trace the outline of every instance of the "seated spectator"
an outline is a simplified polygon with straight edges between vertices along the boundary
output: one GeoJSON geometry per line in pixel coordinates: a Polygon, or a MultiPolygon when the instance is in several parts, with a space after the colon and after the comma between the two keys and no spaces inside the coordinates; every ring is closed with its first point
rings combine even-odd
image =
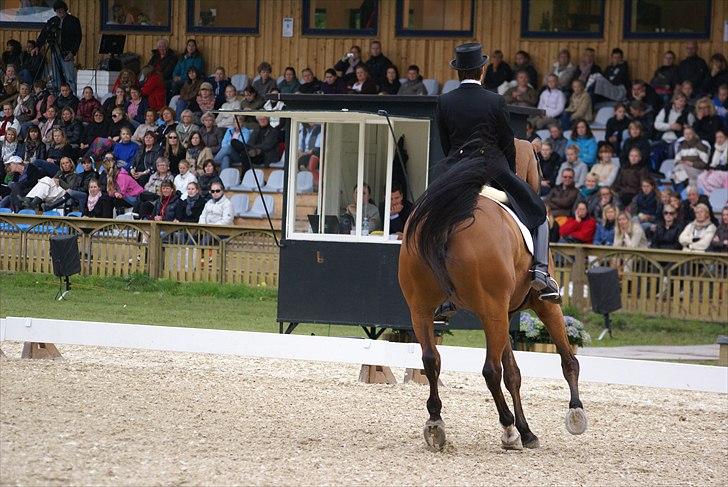
{"type": "Polygon", "coordinates": [[[598,181],[595,175],[591,174],[587,174],[584,185],[580,189],[580,200],[586,202],[588,209],[595,205],[599,198],[599,187],[597,183],[598,181]]]}
{"type": "Polygon", "coordinates": [[[147,101],[148,107],[157,112],[165,106],[167,94],[164,81],[160,73],[153,66],[147,66],[142,69],[139,78],[141,94],[147,101]]]}
{"type": "MultiPolygon", "coordinates": [[[[402,187],[398,183],[393,183],[391,191],[389,222],[390,220],[389,235],[397,235],[399,241],[402,239],[405,225],[412,211],[413,207],[412,203],[405,198],[402,187]]],[[[380,205],[380,220],[384,223],[384,213],[385,205],[382,201],[380,205]]]]}
{"type": "Polygon", "coordinates": [[[603,210],[608,204],[616,209],[614,210],[619,210],[621,206],[619,199],[615,195],[613,191],[610,187],[600,187],[597,194],[598,194],[597,198],[591,200],[588,205],[589,213],[593,215],[598,222],[603,222],[603,210]]]}
{"type": "Polygon", "coordinates": [[[621,167],[613,186],[623,204],[627,207],[631,203],[633,198],[641,191],[642,186],[641,184],[642,180],[648,178],[650,174],[648,169],[642,161],[640,149],[632,148],[629,153],[628,159],[629,165],[621,167]]]}
{"type": "Polygon", "coordinates": [[[162,145],[166,139],[164,138],[171,133],[176,133],[177,122],[176,121],[176,114],[175,110],[170,107],[163,107],[160,111],[161,125],[160,123],[157,129],[157,138],[162,145]]]}
{"type": "Polygon", "coordinates": [[[562,183],[562,178],[563,172],[567,169],[571,169],[574,173],[575,178],[574,183],[576,188],[580,188],[584,185],[587,173],[589,172],[587,165],[579,158],[579,154],[580,148],[576,145],[571,145],[566,148],[566,159],[562,164],[557,175],[556,184],[559,185],[562,183]]]}
{"type": "Polygon", "coordinates": [[[556,62],[553,63],[551,69],[544,80],[544,84],[548,84],[548,77],[554,74],[557,78],[557,87],[561,90],[569,90],[576,71],[576,66],[571,62],[569,49],[560,49],[556,62]]]}
{"type": "Polygon", "coordinates": [[[143,144],[143,138],[145,134],[149,131],[156,132],[157,128],[156,121],[156,113],[152,108],[147,108],[144,112],[143,117],[144,115],[143,123],[139,124],[136,128],[132,136],[133,141],[139,144],[143,144]]]}
{"type": "Polygon", "coordinates": [[[3,116],[1,121],[0,119],[0,142],[4,141],[5,137],[6,130],[10,128],[14,129],[16,132],[16,134],[20,132],[21,128],[20,123],[16,118],[14,114],[14,108],[12,102],[7,102],[2,105],[3,112],[3,116]]]}
{"type": "Polygon", "coordinates": [[[560,228],[559,224],[555,219],[552,214],[550,205],[546,202],[547,221],[549,228],[549,242],[552,243],[558,242],[560,239],[560,234],[559,230],[560,228]]]}
{"type": "Polygon", "coordinates": [[[88,185],[88,195],[85,202],[81,205],[81,209],[83,216],[93,218],[112,218],[113,214],[113,208],[111,199],[107,195],[103,193],[100,184],[98,180],[92,179],[88,185]]]}
{"type": "Polygon", "coordinates": [[[212,183],[210,189],[210,194],[211,198],[206,203],[200,216],[199,221],[200,224],[216,225],[232,225],[234,217],[231,201],[223,194],[225,189],[223,183],[219,180],[212,183]]]}
{"type": "MultiPolygon", "coordinates": [[[[197,179],[196,170],[190,169],[195,167],[189,163],[188,160],[183,160],[179,162],[179,174],[176,175],[174,179],[174,188],[187,188],[188,184],[192,182],[196,183],[197,179]]],[[[183,191],[180,196],[180,200],[186,200],[188,196],[187,191],[183,191]]]]}
{"type": "Polygon", "coordinates": [[[52,143],[52,133],[54,128],[60,127],[61,121],[57,114],[57,110],[55,105],[49,106],[44,115],[45,121],[40,123],[39,127],[41,132],[41,136],[44,143],[48,144],[52,143]]]}
{"type": "Polygon", "coordinates": [[[258,67],[258,79],[255,79],[251,85],[257,94],[261,99],[273,89],[277,88],[276,80],[271,77],[272,73],[272,68],[270,64],[264,61],[258,67]]]}
{"type": "Polygon", "coordinates": [[[547,197],[547,201],[551,208],[553,216],[560,225],[568,216],[572,215],[573,208],[578,199],[580,194],[578,189],[574,186],[574,170],[566,167],[560,175],[562,182],[553,188],[547,197]]]}
{"type": "Polygon", "coordinates": [[[645,233],[640,224],[632,221],[628,213],[621,211],[617,218],[613,246],[617,247],[638,248],[645,248],[648,246],[648,242],[645,233]]]}
{"type": "Polygon", "coordinates": [[[678,73],[679,83],[688,80],[692,82],[693,86],[702,86],[704,79],[708,72],[708,67],[706,63],[698,54],[698,44],[694,41],[688,41],[685,45],[685,51],[686,57],[678,64],[678,73]]]}
{"type": "Polygon", "coordinates": [[[534,88],[529,85],[529,75],[527,71],[523,70],[516,71],[516,85],[506,90],[503,96],[506,103],[519,106],[534,107],[536,106],[538,100],[538,96],[534,88]]]}
{"type": "Polygon", "coordinates": [[[46,157],[47,148],[41,139],[39,127],[33,125],[28,130],[24,143],[24,151],[21,157],[24,161],[29,162],[38,159],[44,160],[46,157]]]}
{"type": "Polygon", "coordinates": [[[709,214],[712,218],[713,211],[707,196],[699,194],[697,186],[691,185],[687,187],[687,198],[680,203],[678,195],[675,201],[670,203],[679,208],[678,215],[679,222],[684,226],[691,221],[695,219],[695,209],[698,204],[704,204],[709,210],[709,214]]]}
{"type": "Polygon", "coordinates": [[[630,103],[637,101],[644,103],[646,106],[646,112],[653,114],[660,110],[666,101],[671,98],[664,99],[657,95],[649,85],[644,81],[640,79],[637,79],[631,82],[631,88],[627,96],[627,101],[630,103]]]}
{"type": "Polygon", "coordinates": [[[6,48],[2,55],[2,64],[5,65],[13,64],[14,65],[19,66],[21,62],[22,52],[22,46],[18,40],[14,39],[9,39],[6,43],[6,48]]]}
{"type": "Polygon", "coordinates": [[[203,165],[203,172],[200,174],[198,174],[198,183],[200,186],[200,194],[205,198],[209,197],[209,192],[211,185],[214,181],[219,181],[219,176],[217,172],[216,167],[213,160],[207,160],[203,165]]]}
{"type": "Polygon", "coordinates": [[[40,80],[36,80],[33,84],[33,96],[35,104],[35,109],[36,117],[33,121],[36,125],[40,125],[46,119],[45,116],[47,109],[55,104],[55,95],[48,90],[44,81],[40,80]]]}
{"type": "Polygon", "coordinates": [[[696,102],[698,98],[696,91],[692,82],[688,80],[686,80],[681,83],[676,91],[682,93],[686,98],[689,106],[694,107],[696,102]]]}
{"type": "MultiPolygon", "coordinates": [[[[200,185],[196,182],[189,182],[186,186],[186,190],[183,194],[183,203],[176,206],[175,211],[176,209],[174,220],[178,222],[198,223],[206,202],[205,198],[201,194],[200,185]]],[[[214,168],[214,164],[210,163],[210,167],[214,168]]]]}
{"type": "Polygon", "coordinates": [[[55,208],[55,201],[64,201],[63,197],[69,189],[75,185],[78,178],[73,162],[71,158],[63,156],[60,160],[59,169],[53,177],[41,177],[26,195],[24,206],[39,211],[55,208]]]}
{"type": "Polygon", "coordinates": [[[105,117],[103,111],[98,108],[93,111],[92,122],[86,125],[81,139],[80,148],[82,151],[86,151],[96,157],[101,157],[106,152],[111,151],[113,143],[109,138],[111,130],[110,123],[105,117]]]}
{"type": "Polygon", "coordinates": [[[203,125],[199,130],[199,132],[206,148],[209,148],[214,157],[220,150],[225,133],[225,128],[219,127],[215,125],[215,116],[209,112],[204,114],[201,119],[203,125]]]}
{"type": "Polygon", "coordinates": [[[653,139],[653,134],[652,134],[655,115],[651,110],[648,113],[648,105],[640,101],[633,101],[628,106],[629,117],[633,121],[641,123],[643,136],[649,139],[653,139]]]}
{"type": "Polygon", "coordinates": [[[379,40],[375,40],[370,43],[369,59],[368,59],[365,64],[368,69],[373,80],[377,85],[381,92],[385,79],[387,70],[395,65],[386,57],[382,53],[381,44],[379,40]]]}
{"type": "Polygon", "coordinates": [[[722,129],[722,122],[718,116],[714,106],[709,97],[703,97],[697,101],[695,108],[695,119],[692,125],[697,135],[701,140],[706,141],[711,145],[715,143],[715,135],[717,131],[722,129]]]}
{"type": "Polygon", "coordinates": [[[177,62],[177,57],[173,50],[168,48],[168,41],[165,39],[160,39],[157,43],[157,48],[152,50],[152,56],[147,66],[151,68],[159,74],[165,86],[165,92],[170,92],[172,87],[173,75],[177,62]]]}
{"type": "Polygon", "coordinates": [[[554,74],[548,74],[546,81],[546,86],[540,95],[537,108],[546,111],[545,116],[541,116],[533,117],[531,121],[537,129],[541,129],[546,126],[557,121],[563,112],[566,101],[565,96],[558,86],[558,77],[554,74]]]}
{"type": "Polygon", "coordinates": [[[598,150],[599,157],[597,161],[590,169],[590,174],[593,174],[597,179],[598,185],[601,187],[605,186],[609,187],[614,183],[619,169],[619,165],[614,163],[613,159],[614,155],[612,146],[608,143],[601,143],[598,150]]]}
{"type": "Polygon", "coordinates": [[[18,95],[20,80],[17,76],[14,65],[10,64],[5,67],[5,73],[2,79],[2,86],[0,86],[0,103],[9,102],[14,102],[18,95]]]}
{"type": "Polygon", "coordinates": [[[27,40],[25,50],[21,55],[20,69],[18,75],[21,81],[31,85],[34,79],[39,77],[45,63],[44,59],[37,47],[37,44],[35,40],[27,40]]]}
{"type": "Polygon", "coordinates": [[[579,79],[575,79],[572,83],[572,94],[569,99],[569,103],[562,114],[561,119],[561,125],[564,130],[571,128],[572,120],[578,119],[582,119],[588,122],[593,121],[593,115],[591,98],[585,90],[585,84],[579,79]]]}
{"type": "Polygon", "coordinates": [[[628,129],[629,137],[624,140],[620,157],[621,166],[624,167],[629,165],[629,154],[632,149],[637,148],[640,153],[640,161],[644,166],[649,161],[651,148],[650,140],[644,135],[642,123],[636,121],[629,122],[628,129]]]}
{"type": "Polygon", "coordinates": [[[170,133],[166,138],[164,153],[164,157],[173,176],[179,173],[178,165],[180,161],[186,158],[186,148],[181,144],[179,135],[176,133],[170,133]]]}
{"type": "Polygon", "coordinates": [[[164,180],[160,186],[160,198],[155,201],[151,212],[149,215],[149,219],[156,221],[166,221],[170,222],[174,220],[178,211],[177,208],[182,205],[182,203],[174,184],[170,181],[164,180]]]}
{"type": "MultiPolygon", "coordinates": [[[[654,127],[661,139],[665,144],[665,148],[669,144],[674,143],[682,134],[683,127],[694,123],[695,119],[685,97],[682,93],[676,93],[673,98],[671,105],[660,110],[655,119],[654,123],[654,127]]],[[[670,154],[665,153],[665,158],[670,154]]]]}
{"type": "Polygon", "coordinates": [[[130,172],[131,176],[142,186],[146,185],[151,175],[156,169],[156,161],[162,156],[162,152],[157,142],[156,132],[150,130],[145,133],[143,137],[143,144],[140,149],[136,152],[133,162],[133,166],[130,172]]]}
{"type": "Polygon", "coordinates": [[[538,74],[533,64],[530,54],[522,50],[520,50],[515,53],[513,71],[517,73],[519,71],[526,71],[528,78],[528,84],[534,88],[538,86],[538,74]]]}
{"type": "Polygon", "coordinates": [[[313,71],[309,67],[302,70],[302,82],[298,90],[299,93],[308,94],[321,93],[321,81],[317,79],[314,75],[313,71]]]}
{"type": "MultiPolygon", "coordinates": [[[[728,84],[719,86],[717,95],[712,99],[716,112],[719,117],[723,122],[724,126],[728,127],[728,84]]],[[[22,84],[21,86],[21,92],[22,90],[22,84]]]]}
{"type": "Polygon", "coordinates": [[[343,82],[348,89],[351,89],[358,80],[358,77],[356,71],[359,66],[363,66],[366,68],[361,59],[361,50],[359,46],[354,45],[350,49],[334,66],[333,69],[341,73],[341,77],[343,82]]]}
{"type": "Polygon", "coordinates": [[[711,154],[709,160],[708,168],[699,175],[697,180],[698,188],[702,190],[705,195],[709,195],[714,191],[721,188],[728,188],[728,142],[725,129],[715,131],[715,143],[711,154]]]}
{"type": "Polygon", "coordinates": [[[538,139],[540,142],[540,138],[539,138],[534,125],[531,121],[527,121],[526,124],[525,131],[526,135],[525,139],[529,142],[533,142],[538,139]]]}
{"type": "MultiPolygon", "coordinates": [[[[18,130],[10,126],[5,133],[4,141],[2,143],[0,159],[1,159],[0,164],[5,164],[9,161],[11,157],[16,156],[23,158],[25,151],[25,147],[23,143],[19,142],[17,136],[18,130]]],[[[4,172],[0,168],[0,176],[4,176],[4,172]]],[[[4,182],[1,178],[0,180],[0,185],[4,182]]]]}
{"type": "Polygon", "coordinates": [[[112,92],[116,93],[116,89],[120,87],[126,92],[127,96],[130,94],[130,90],[133,86],[138,88],[138,81],[136,73],[130,69],[125,68],[120,71],[118,76],[112,88],[112,92]]]}
{"type": "Polygon", "coordinates": [[[90,86],[83,87],[82,97],[79,101],[76,111],[77,118],[84,124],[88,124],[93,122],[93,114],[95,110],[102,110],[102,104],[94,97],[93,90],[90,86]]]}
{"type": "Polygon", "coordinates": [[[140,88],[136,86],[130,88],[130,96],[126,110],[126,116],[129,121],[135,128],[145,121],[145,115],[148,105],[146,100],[142,96],[140,88]]]}
{"type": "Polygon", "coordinates": [[[624,59],[623,51],[619,48],[614,48],[611,53],[610,63],[603,73],[594,73],[588,78],[587,85],[588,91],[593,92],[597,101],[604,99],[619,101],[625,99],[627,92],[627,86],[629,82],[629,71],[627,63],[624,59]]]}
{"type": "Polygon", "coordinates": [[[627,107],[622,103],[617,103],[614,107],[614,115],[607,122],[605,132],[605,139],[612,147],[615,152],[618,152],[622,144],[623,132],[628,129],[628,127],[630,120],[627,114],[627,107]]]}
{"type": "Polygon", "coordinates": [[[356,67],[356,79],[351,88],[350,93],[359,94],[377,94],[377,89],[376,84],[371,79],[367,71],[365,66],[362,64],[356,67]]]}
{"type": "Polygon", "coordinates": [[[611,205],[608,204],[604,206],[602,213],[602,219],[597,224],[596,230],[593,242],[594,245],[610,246],[613,245],[614,240],[617,214],[617,209],[611,205]]]}
{"type": "Polygon", "coordinates": [[[84,129],[82,123],[75,119],[74,110],[70,107],[64,107],[61,112],[61,121],[58,126],[64,130],[68,142],[74,149],[74,154],[78,148],[79,149],[84,129]]]}
{"type": "MultiPolygon", "coordinates": [[[[248,88],[242,91],[241,110],[248,110],[253,111],[261,109],[264,105],[265,102],[263,98],[259,96],[255,90],[248,88]]],[[[255,120],[254,117],[245,117],[245,125],[252,129],[255,124],[255,120]]],[[[277,89],[273,88],[270,92],[271,94],[277,89]]]]}
{"type": "Polygon", "coordinates": [[[683,130],[683,140],[678,143],[673,170],[671,178],[677,187],[683,187],[687,184],[696,185],[698,176],[708,167],[708,161],[710,149],[709,145],[699,139],[693,128],[689,126],[685,126],[683,130]]]}
{"type": "Polygon", "coordinates": [[[711,252],[728,252],[728,205],[722,209],[721,216],[721,221],[717,228],[710,245],[707,250],[711,252]]]}
{"type": "Polygon", "coordinates": [[[564,223],[560,225],[561,243],[573,243],[592,244],[596,230],[596,221],[588,212],[587,204],[581,201],[576,204],[573,217],[568,217],[564,223]]]}
{"type": "Polygon", "coordinates": [[[60,93],[56,100],[56,106],[60,109],[67,107],[71,108],[74,113],[77,109],[79,104],[79,100],[77,96],[71,92],[71,88],[69,84],[64,82],[60,87],[60,93]]]}
{"type": "Polygon", "coordinates": [[[36,104],[34,96],[30,92],[30,86],[22,82],[19,86],[19,94],[15,101],[14,110],[14,115],[21,125],[20,135],[24,135],[24,132],[32,125],[36,115],[36,104]]]}
{"type": "Polygon", "coordinates": [[[568,145],[575,145],[579,147],[579,157],[590,169],[596,161],[597,153],[597,143],[595,138],[592,133],[588,123],[583,120],[575,120],[574,127],[568,145]]]}
{"type": "Polygon", "coordinates": [[[212,84],[208,82],[204,82],[200,85],[200,89],[196,97],[197,114],[199,114],[210,111],[215,109],[216,99],[213,90],[212,84]]]}
{"type": "Polygon", "coordinates": [[[120,167],[112,158],[104,158],[104,168],[106,169],[107,179],[106,187],[107,193],[112,199],[113,206],[119,211],[123,212],[127,208],[134,207],[138,202],[139,196],[144,190],[128,173],[121,163],[120,167]]]}
{"type": "Polygon", "coordinates": [[[713,95],[717,93],[719,85],[720,86],[728,83],[728,62],[724,54],[720,53],[714,53],[710,59],[710,69],[705,78],[701,91],[709,95],[713,95]]]}
{"type": "Polygon", "coordinates": [[[44,175],[38,166],[27,162],[16,156],[12,156],[3,166],[7,174],[6,176],[10,193],[5,195],[0,201],[0,208],[9,208],[15,212],[22,208],[23,198],[44,175]]]}
{"type": "MultiPolygon", "coordinates": [[[[222,104],[221,109],[223,111],[227,110],[232,111],[241,109],[241,103],[234,86],[228,85],[225,90],[225,102],[222,104]]],[[[218,113],[216,121],[216,126],[224,128],[231,128],[234,124],[234,115],[227,113],[218,113]]]]}
{"type": "Polygon", "coordinates": [[[280,81],[277,86],[280,93],[284,93],[288,94],[295,93],[300,89],[300,83],[296,75],[296,72],[294,68],[290,66],[285,68],[284,73],[283,80],[280,81]]]}
{"type": "Polygon", "coordinates": [[[144,187],[144,191],[139,194],[137,203],[134,208],[140,215],[141,219],[147,219],[153,210],[154,203],[161,195],[161,186],[164,181],[173,182],[174,176],[169,169],[169,163],[165,157],[160,157],[156,162],[156,171],[152,173],[144,187]]]}
{"type": "Polygon", "coordinates": [[[655,70],[653,77],[650,83],[657,95],[661,97],[663,103],[667,102],[672,96],[674,88],[679,82],[678,68],[674,63],[676,58],[675,53],[669,49],[663,56],[663,64],[655,70]]]}
{"type": "MultiPolygon", "coordinates": [[[[91,181],[97,181],[98,185],[99,174],[96,170],[93,159],[88,156],[84,156],[81,160],[80,164],[82,168],[82,172],[77,174],[75,181],[66,191],[62,198],[58,199],[51,204],[45,206],[44,210],[58,208],[63,206],[66,213],[73,211],[76,207],[82,211],[86,205],[89,192],[89,185],[91,181]]],[[[111,211],[110,205],[108,210],[111,211]]]]}
{"type": "MultiPolygon", "coordinates": [[[[205,161],[214,157],[212,152],[205,144],[201,134],[198,132],[193,132],[190,136],[189,143],[186,152],[185,160],[187,161],[188,165],[197,171],[197,170],[202,171],[202,168],[205,161]]],[[[186,185],[181,186],[175,185],[179,187],[186,187],[186,185]]]]}
{"type": "Polygon", "coordinates": [[[341,94],[346,93],[346,86],[344,82],[338,77],[336,71],[333,69],[327,69],[325,72],[324,81],[321,87],[321,91],[325,94],[341,94]]]}
{"type": "MultiPolygon", "coordinates": [[[[370,197],[371,191],[369,185],[365,182],[363,184],[361,205],[364,209],[362,219],[362,226],[368,225],[370,232],[382,230],[383,227],[378,208],[374,204],[370,202],[370,197]]],[[[356,222],[357,214],[357,204],[355,203],[357,200],[358,187],[355,185],[353,192],[353,203],[347,206],[346,210],[346,214],[351,216],[356,222]]]]}
{"type": "Polygon", "coordinates": [[[127,108],[128,104],[128,100],[126,92],[121,86],[114,91],[115,95],[107,99],[103,104],[103,109],[106,117],[111,118],[114,109],[119,108],[125,112],[127,108]]]}
{"type": "Polygon", "coordinates": [[[513,78],[513,73],[508,63],[503,60],[503,52],[500,50],[494,50],[486,67],[485,78],[484,76],[483,86],[487,89],[494,92],[498,92],[498,88],[504,83],[510,82],[513,78]]]}
{"type": "Polygon", "coordinates": [[[556,186],[556,180],[562,160],[557,153],[553,151],[553,144],[547,140],[547,141],[542,142],[539,154],[539,161],[541,177],[540,196],[547,196],[552,188],[556,186]]]}
{"type": "Polygon", "coordinates": [[[168,89],[169,96],[173,96],[181,92],[182,86],[188,82],[190,70],[194,69],[197,76],[197,81],[202,82],[202,73],[204,73],[204,63],[196,43],[194,39],[187,40],[185,53],[178,59],[172,74],[172,83],[170,89],[168,89]]]}
{"type": "Polygon", "coordinates": [[[238,116],[238,121],[233,128],[228,128],[222,140],[220,150],[214,158],[215,163],[219,166],[220,170],[230,167],[232,163],[238,164],[242,163],[242,158],[240,153],[231,145],[233,140],[243,141],[248,142],[251,130],[242,126],[242,117],[238,116]]]}
{"type": "Polygon", "coordinates": [[[566,156],[565,150],[568,143],[568,140],[564,137],[562,128],[558,122],[556,122],[549,125],[548,128],[550,135],[545,142],[549,142],[552,146],[555,153],[563,160],[566,156]]]}
{"type": "Polygon", "coordinates": [[[420,74],[419,66],[415,65],[409,65],[405,81],[401,86],[398,92],[399,95],[427,95],[427,90],[423,82],[423,78],[420,74]]]}
{"type": "Polygon", "coordinates": [[[199,126],[193,122],[194,116],[193,111],[187,109],[182,112],[180,119],[182,120],[177,125],[175,130],[179,138],[180,143],[186,148],[189,144],[189,140],[192,134],[199,131],[199,126]]]}
{"type": "Polygon", "coordinates": [[[711,221],[711,215],[709,207],[699,202],[695,207],[695,218],[684,228],[679,237],[679,241],[684,251],[706,251],[711,244],[717,230],[716,226],[711,221]]]}
{"type": "Polygon", "coordinates": [[[126,113],[120,108],[115,108],[112,112],[111,116],[111,120],[109,136],[114,142],[118,142],[120,139],[121,129],[128,128],[133,133],[134,129],[132,125],[126,117],[126,113]]]}
{"type": "Polygon", "coordinates": [[[186,78],[180,89],[176,109],[176,113],[181,114],[185,109],[189,109],[194,112],[200,110],[196,100],[203,82],[202,80],[201,73],[195,68],[193,67],[188,70],[186,78]]]}
{"type": "Polygon", "coordinates": [[[633,215],[633,220],[641,225],[646,234],[656,222],[659,210],[659,203],[654,181],[649,177],[641,179],[641,190],[633,199],[630,205],[629,210],[630,214],[633,215]]]}
{"type": "Polygon", "coordinates": [[[580,79],[585,86],[591,75],[602,72],[601,68],[595,63],[596,53],[593,48],[585,48],[583,52],[580,60],[576,67],[574,79],[580,79]]]}
{"type": "MultiPolygon", "coordinates": [[[[211,85],[214,98],[215,98],[214,109],[219,109],[226,100],[226,94],[225,94],[227,86],[232,86],[231,81],[227,76],[225,70],[222,66],[218,66],[215,70],[212,76],[209,77],[205,80],[211,85]]],[[[186,187],[178,188],[185,197],[186,194],[186,187]]],[[[203,112],[210,110],[200,107],[203,112]]]]}
{"type": "Polygon", "coordinates": [[[682,247],[678,240],[683,229],[677,220],[677,209],[668,203],[662,210],[662,221],[657,223],[654,230],[651,241],[650,248],[656,249],[673,250],[680,250],[682,247]]]}
{"type": "Polygon", "coordinates": [[[72,158],[74,155],[74,150],[68,142],[64,130],[59,127],[55,127],[52,132],[52,140],[48,145],[48,149],[46,155],[46,161],[59,165],[61,158],[65,157],[72,158]]]}
{"type": "Polygon", "coordinates": [[[264,164],[267,168],[271,163],[279,161],[280,156],[278,146],[278,130],[270,125],[268,117],[257,117],[259,127],[253,130],[246,145],[247,165],[245,162],[243,167],[246,171],[250,166],[264,164]]]}
{"type": "Polygon", "coordinates": [[[387,69],[384,81],[379,86],[379,93],[386,95],[394,95],[398,94],[401,84],[399,80],[399,72],[395,66],[392,66],[387,69]]]}
{"type": "Polygon", "coordinates": [[[120,140],[114,144],[113,150],[113,154],[117,161],[123,161],[127,164],[123,167],[129,172],[131,172],[134,165],[136,155],[139,150],[139,145],[131,140],[132,134],[131,128],[123,127],[120,132],[120,140]]]}

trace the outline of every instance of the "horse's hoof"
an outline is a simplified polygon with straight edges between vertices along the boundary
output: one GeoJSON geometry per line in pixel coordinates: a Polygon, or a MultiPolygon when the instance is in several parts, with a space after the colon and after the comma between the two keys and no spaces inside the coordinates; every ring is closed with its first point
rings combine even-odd
{"type": "Polygon", "coordinates": [[[446,442],[446,438],[444,426],[444,422],[441,420],[428,420],[423,431],[425,441],[430,451],[437,452],[442,451],[446,442]]]}
{"type": "Polygon", "coordinates": [[[566,416],[565,420],[566,428],[569,433],[573,435],[578,435],[582,434],[586,431],[587,427],[587,418],[585,413],[582,408],[570,408],[566,416]]]}
{"type": "Polygon", "coordinates": [[[538,438],[534,435],[533,434],[532,438],[526,439],[524,440],[522,436],[522,443],[524,448],[531,449],[535,449],[540,448],[540,443],[538,438]]]}
{"type": "Polygon", "coordinates": [[[504,427],[504,431],[502,437],[502,448],[508,450],[522,450],[523,446],[520,434],[514,425],[509,425],[511,426],[504,427]]]}

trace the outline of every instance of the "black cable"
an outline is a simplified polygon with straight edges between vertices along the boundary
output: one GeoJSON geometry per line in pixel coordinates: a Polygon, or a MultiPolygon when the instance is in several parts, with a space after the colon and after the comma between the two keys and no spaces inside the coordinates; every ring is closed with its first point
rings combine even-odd
{"type": "Polygon", "coordinates": [[[410,185],[409,179],[404,164],[404,160],[400,151],[398,142],[390,120],[388,112],[385,110],[378,110],[377,114],[385,117],[391,134],[394,142],[395,147],[398,157],[400,166],[404,176],[409,198],[413,201],[414,199],[414,194],[410,185]]]}

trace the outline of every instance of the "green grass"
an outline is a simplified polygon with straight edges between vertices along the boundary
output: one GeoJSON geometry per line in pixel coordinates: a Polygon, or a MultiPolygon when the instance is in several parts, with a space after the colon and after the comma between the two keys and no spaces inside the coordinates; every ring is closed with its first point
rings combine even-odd
{"type": "MultiPolygon", "coordinates": [[[[54,300],[58,287],[58,279],[49,275],[17,273],[13,274],[0,274],[0,316],[24,316],[91,321],[130,323],[267,332],[277,332],[276,311],[277,297],[274,289],[252,288],[241,285],[223,285],[203,283],[180,283],[162,279],[154,280],[144,275],[135,275],[125,278],[74,277],[72,281],[72,291],[66,300],[59,302],[54,300]]],[[[614,338],[592,343],[593,346],[641,345],[649,344],[674,345],[714,343],[718,334],[728,334],[728,325],[645,317],[618,313],[613,318],[614,338]]],[[[311,334],[327,336],[366,336],[359,327],[302,324],[294,332],[298,334],[311,334]]],[[[444,345],[481,347],[485,344],[482,331],[456,330],[444,337],[444,345]]],[[[565,309],[566,313],[574,315],[583,320],[595,340],[602,326],[602,318],[591,313],[583,314],[571,309],[565,309]]]]}

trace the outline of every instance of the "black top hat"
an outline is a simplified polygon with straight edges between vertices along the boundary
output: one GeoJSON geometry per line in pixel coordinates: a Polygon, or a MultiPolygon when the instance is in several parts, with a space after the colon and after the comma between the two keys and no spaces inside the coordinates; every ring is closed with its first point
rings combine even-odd
{"type": "Polygon", "coordinates": [[[460,45],[455,48],[455,57],[449,64],[451,68],[458,70],[469,70],[479,68],[486,64],[488,57],[482,54],[482,47],[480,43],[466,43],[460,45]]]}

